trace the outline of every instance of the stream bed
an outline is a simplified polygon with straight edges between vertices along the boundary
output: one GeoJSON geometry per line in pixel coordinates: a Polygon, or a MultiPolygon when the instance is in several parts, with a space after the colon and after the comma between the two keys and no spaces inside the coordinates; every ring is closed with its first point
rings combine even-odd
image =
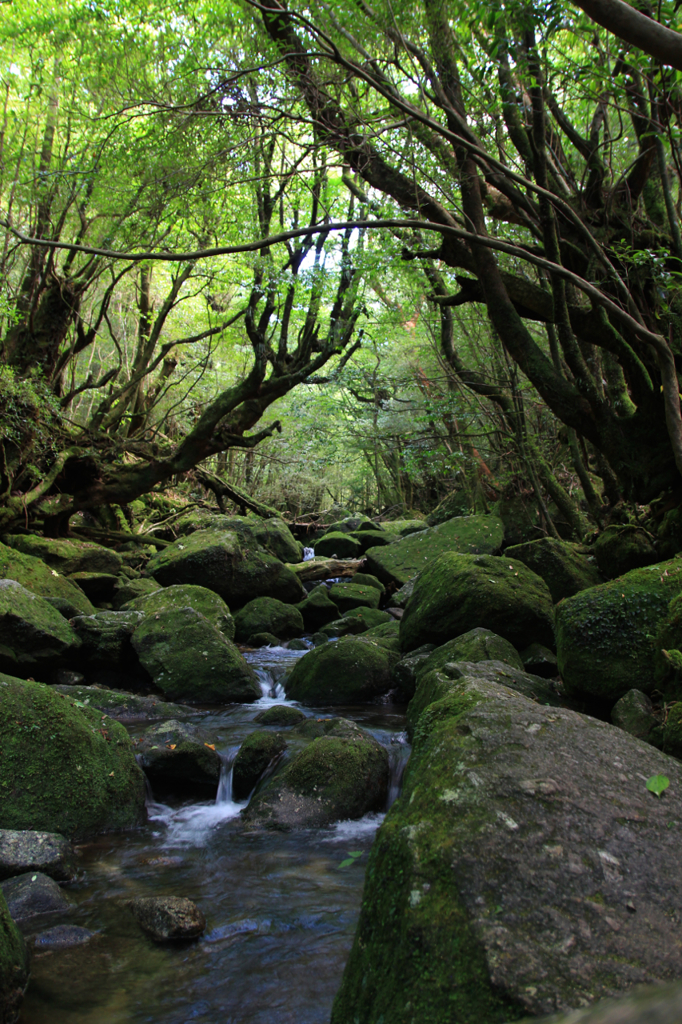
{"type": "MultiPolygon", "coordinates": [[[[196,720],[211,731],[225,764],[216,802],[181,800],[160,803],[150,794],[147,825],[135,831],[104,836],[82,847],[81,874],[67,889],[78,904],[66,917],[43,922],[32,933],[63,922],[84,927],[96,933],[87,944],[65,949],[35,948],[31,980],[21,1014],[21,1024],[186,1024],[326,1024],[351,945],[360,907],[367,854],[384,814],[377,813],[322,829],[293,832],[247,831],[239,815],[244,805],[232,801],[230,763],[258,713],[270,704],[287,703],[277,680],[301,653],[274,647],[245,655],[258,671],[264,693],[260,702],[205,710],[196,720]],[[158,945],[142,932],[124,902],[133,896],[182,895],[195,901],[208,919],[206,931],[196,943],[158,945]]],[[[388,705],[364,705],[356,707],[303,709],[307,715],[352,718],[388,748],[391,766],[391,802],[398,794],[401,775],[409,753],[406,741],[404,709],[388,705]]]]}

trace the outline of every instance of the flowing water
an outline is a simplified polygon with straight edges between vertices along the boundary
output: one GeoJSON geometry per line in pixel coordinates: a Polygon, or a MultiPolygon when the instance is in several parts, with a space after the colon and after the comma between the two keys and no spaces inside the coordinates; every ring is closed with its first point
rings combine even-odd
{"type": "MultiPolygon", "coordinates": [[[[245,804],[233,801],[231,793],[231,764],[242,740],[254,728],[253,717],[267,705],[286,702],[279,679],[302,652],[265,648],[247,656],[259,674],[264,697],[257,703],[210,710],[196,720],[213,734],[223,765],[216,802],[148,802],[149,824],[132,832],[102,837],[82,848],[82,874],[69,888],[78,905],[68,916],[43,922],[42,928],[65,922],[85,927],[96,933],[88,944],[70,949],[42,949],[34,954],[32,977],[21,1017],[22,1024],[231,1024],[327,1024],[359,914],[367,854],[384,814],[374,814],[325,829],[290,833],[245,831],[239,815],[245,804]],[[160,946],[144,935],[124,904],[131,896],[183,895],[195,900],[207,917],[207,930],[198,942],[160,946]],[[339,867],[351,852],[360,854],[349,867],[339,867]]],[[[306,713],[353,718],[388,748],[391,767],[390,801],[398,795],[401,775],[408,755],[402,709],[379,705],[358,707],[306,709],[306,713]]]]}

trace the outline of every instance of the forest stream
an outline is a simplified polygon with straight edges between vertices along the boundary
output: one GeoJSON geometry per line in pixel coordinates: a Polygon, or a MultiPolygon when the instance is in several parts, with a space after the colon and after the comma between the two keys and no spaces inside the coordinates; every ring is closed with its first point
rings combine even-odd
{"type": "MultiPolygon", "coordinates": [[[[244,655],[257,671],[265,695],[257,703],[213,709],[196,716],[202,727],[212,733],[224,764],[216,801],[174,800],[162,802],[149,792],[147,825],[135,831],[104,836],[82,847],[81,873],[68,890],[78,904],[63,920],[96,933],[88,944],[65,949],[35,948],[31,981],[22,1010],[21,1024],[84,1024],[132,1022],[256,1024],[320,1024],[327,1021],[351,945],[360,907],[367,854],[384,815],[377,813],[322,829],[293,832],[245,830],[239,814],[248,802],[234,802],[231,792],[231,764],[256,715],[268,706],[288,703],[276,678],[305,652],[266,647],[244,655]],[[125,907],[127,898],[160,894],[190,896],[206,914],[207,928],[199,942],[160,945],[145,936],[125,907]]],[[[355,720],[389,750],[390,770],[389,804],[396,798],[408,753],[403,708],[389,705],[334,708],[332,714],[355,720]]],[[[329,708],[306,709],[308,715],[329,717],[329,708]]]]}

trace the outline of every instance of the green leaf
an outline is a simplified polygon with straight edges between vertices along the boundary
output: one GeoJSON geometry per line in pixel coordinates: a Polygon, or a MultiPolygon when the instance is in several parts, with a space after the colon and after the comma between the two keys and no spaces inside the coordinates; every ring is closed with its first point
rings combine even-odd
{"type": "Polygon", "coordinates": [[[339,867],[342,868],[347,867],[355,863],[355,860],[352,858],[347,858],[339,864],[339,867]]]}
{"type": "Polygon", "coordinates": [[[668,778],[663,775],[653,775],[646,782],[646,789],[659,797],[667,789],[670,783],[668,778]]]}
{"type": "Polygon", "coordinates": [[[356,851],[354,852],[350,852],[349,851],[348,856],[352,858],[358,858],[362,856],[364,851],[356,851]]]}

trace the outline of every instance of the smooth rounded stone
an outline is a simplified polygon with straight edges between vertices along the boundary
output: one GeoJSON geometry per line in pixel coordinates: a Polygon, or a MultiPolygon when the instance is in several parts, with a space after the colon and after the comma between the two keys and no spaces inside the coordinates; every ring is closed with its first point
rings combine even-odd
{"type": "Polygon", "coordinates": [[[148,729],[133,742],[137,760],[144,770],[154,788],[159,788],[165,791],[190,792],[208,790],[215,795],[219,782],[222,764],[220,756],[208,741],[208,735],[197,726],[170,719],[148,729]]]}
{"type": "Polygon", "coordinates": [[[659,558],[651,538],[642,528],[632,525],[611,525],[599,534],[593,546],[593,552],[600,571],[606,579],[613,579],[623,575],[634,569],[641,568],[656,562],[659,558]]]}
{"type": "Polygon", "coordinates": [[[657,722],[653,709],[653,704],[647,695],[636,689],[632,689],[616,702],[611,712],[611,720],[613,724],[632,735],[641,739],[646,740],[657,722]]]}
{"type": "Polygon", "coordinates": [[[32,944],[38,950],[49,950],[70,948],[86,944],[94,937],[94,933],[85,928],[67,924],[63,924],[49,928],[33,937],[32,944]]]}
{"type": "Polygon", "coordinates": [[[32,918],[55,913],[66,913],[72,910],[75,905],[75,900],[62,890],[55,880],[47,875],[37,871],[23,874],[7,879],[0,884],[10,915],[15,922],[22,923],[32,918]]]}
{"type": "Polygon", "coordinates": [[[245,822],[261,827],[287,830],[298,828],[323,827],[339,820],[356,819],[371,811],[381,810],[385,805],[388,791],[389,766],[387,750],[354,723],[341,719],[336,719],[326,723],[314,723],[326,729],[326,734],[315,738],[260,787],[243,813],[245,822]]]}
{"type": "Polygon", "coordinates": [[[419,668],[419,674],[425,674],[430,671],[441,670],[448,663],[463,661],[471,663],[489,661],[503,662],[520,671],[524,670],[523,661],[513,645],[490,630],[482,627],[477,627],[434,649],[429,657],[419,668]]]}
{"type": "Polygon", "coordinates": [[[270,633],[282,639],[290,639],[300,636],[304,629],[304,619],[299,608],[270,597],[259,597],[249,602],[235,614],[235,637],[238,642],[243,642],[250,636],[261,633],[270,633]]]}
{"type": "Polygon", "coordinates": [[[399,659],[399,655],[383,648],[375,641],[352,637],[344,637],[333,643],[314,648],[296,663],[285,685],[287,697],[303,704],[322,705],[351,704],[365,702],[388,692],[391,686],[391,674],[393,666],[399,659]]]}
{"type": "Polygon", "coordinates": [[[576,545],[557,539],[548,537],[505,548],[504,555],[522,562],[544,579],[550,591],[554,603],[590,587],[598,585],[604,581],[592,555],[588,556],[577,549],[576,545]]]}
{"type": "Polygon", "coordinates": [[[126,611],[101,610],[90,616],[78,616],[72,620],[73,627],[81,642],[79,660],[89,670],[100,669],[146,675],[140,665],[138,657],[132,645],[132,634],[144,617],[139,611],[124,610],[126,611]]]}
{"type": "Polygon", "coordinates": [[[194,902],[185,897],[171,896],[153,896],[149,897],[140,897],[127,901],[127,905],[135,917],[141,928],[157,941],[161,942],[196,939],[203,933],[206,927],[206,921],[204,915],[194,902]]]}
{"type": "Polygon", "coordinates": [[[197,531],[165,548],[151,559],[145,571],[162,585],[187,584],[203,586],[217,593],[230,605],[239,607],[256,596],[271,596],[288,603],[297,603],[306,595],[296,574],[271,553],[248,539],[243,539],[236,530],[210,530],[197,531]]]}
{"type": "Polygon", "coordinates": [[[310,648],[310,644],[304,640],[296,638],[286,643],[285,647],[289,650],[304,651],[308,651],[310,648]]]}
{"type": "Polygon", "coordinates": [[[465,554],[492,554],[499,551],[504,539],[504,530],[501,520],[491,515],[458,517],[434,527],[427,528],[403,538],[385,547],[371,548],[366,552],[366,569],[384,583],[400,587],[445,552],[457,552],[465,554]]]}
{"type": "Polygon", "coordinates": [[[77,706],[85,705],[100,710],[113,719],[123,722],[148,720],[162,718],[166,719],[197,715],[197,709],[191,706],[160,701],[156,696],[141,696],[125,692],[114,691],[96,686],[69,685],[57,684],[54,689],[65,695],[77,706]]]}
{"type": "Polygon", "coordinates": [[[371,530],[359,530],[351,533],[349,536],[356,540],[360,546],[360,553],[363,554],[371,547],[378,547],[390,544],[395,539],[383,531],[371,530]]]}
{"type": "Polygon", "coordinates": [[[370,520],[362,521],[357,528],[357,531],[362,532],[369,532],[373,531],[378,532],[383,532],[384,528],[380,522],[374,522],[370,520]]]}
{"type": "Polygon", "coordinates": [[[337,531],[330,531],[314,543],[315,556],[334,558],[355,558],[360,557],[362,550],[360,542],[348,533],[337,531]]]}
{"type": "Polygon", "coordinates": [[[266,646],[271,647],[280,647],[282,642],[278,637],[271,633],[267,632],[261,632],[250,635],[245,642],[245,646],[251,648],[258,648],[266,646]]]}
{"type": "Polygon", "coordinates": [[[476,627],[483,627],[501,636],[518,650],[535,641],[552,647],[554,640],[554,609],[550,593],[544,581],[521,562],[488,555],[466,555],[448,552],[431,562],[421,574],[400,623],[400,639],[403,650],[409,651],[426,643],[441,645],[476,627]]]}
{"type": "Polygon", "coordinates": [[[277,517],[264,519],[254,514],[244,516],[214,516],[204,525],[214,529],[223,529],[236,532],[247,545],[251,543],[258,544],[285,563],[299,563],[303,555],[303,547],[283,520],[277,517]]]}
{"type": "Polygon", "coordinates": [[[632,571],[621,577],[577,594],[561,602],[556,608],[556,634],[558,665],[567,693],[615,701],[633,687],[650,694],[656,685],[653,639],[667,614],[669,603],[682,589],[682,559],[672,559],[665,562],[632,571]]]}
{"type": "Polygon", "coordinates": [[[392,688],[397,690],[402,700],[409,701],[414,695],[417,683],[417,674],[419,669],[429,658],[431,654],[435,649],[433,644],[427,644],[397,662],[393,669],[392,676],[392,688]]]}
{"type": "Polygon", "coordinates": [[[314,647],[318,647],[324,645],[328,642],[329,638],[326,634],[318,631],[312,634],[311,641],[314,647]]]}
{"type": "Polygon", "coordinates": [[[94,609],[91,603],[79,587],[54,570],[49,568],[41,559],[17,551],[0,542],[0,579],[9,579],[14,580],[33,593],[44,598],[62,602],[77,610],[82,614],[92,614],[94,609]]]}
{"type": "Polygon", "coordinates": [[[302,615],[305,629],[314,632],[339,617],[339,609],[330,596],[329,589],[323,584],[318,584],[297,607],[302,615]]]}
{"type": "Polygon", "coordinates": [[[286,727],[295,725],[306,719],[305,715],[300,709],[287,705],[274,705],[259,713],[254,719],[254,721],[264,726],[286,727]]]}
{"type": "Polygon", "coordinates": [[[30,975],[30,954],[24,939],[9,913],[5,899],[0,890],[0,1021],[4,1024],[16,1024],[19,1018],[21,1005],[30,975]]]}
{"type": "Polygon", "coordinates": [[[682,977],[682,945],[678,942],[682,881],[678,823],[682,818],[682,764],[613,726],[568,709],[542,706],[507,688],[465,675],[420,714],[400,797],[380,827],[370,853],[359,924],[330,1020],[336,1024],[401,1020],[408,1001],[411,1021],[451,1021],[453,986],[457,993],[457,1019],[464,1021],[513,1021],[524,1011],[533,1017],[629,991],[635,985],[682,977]],[[661,799],[646,790],[645,780],[658,773],[670,778],[670,785],[661,799]]]}
{"type": "Polygon", "coordinates": [[[49,602],[12,580],[2,579],[0,583],[0,670],[23,676],[45,676],[70,657],[74,657],[80,646],[80,640],[67,621],[49,602]]]}
{"type": "Polygon", "coordinates": [[[556,655],[546,647],[541,644],[535,643],[531,644],[521,652],[521,659],[525,670],[536,675],[546,678],[552,678],[558,675],[558,663],[556,655]]]}
{"type": "Polygon", "coordinates": [[[70,842],[60,834],[27,830],[0,829],[0,880],[29,872],[41,872],[59,882],[72,880],[77,873],[76,854],[70,842]]]}
{"type": "Polygon", "coordinates": [[[148,579],[137,581],[154,585],[154,592],[140,595],[131,601],[126,607],[147,616],[153,616],[159,613],[190,608],[202,615],[229,640],[234,640],[235,632],[235,622],[228,606],[218,594],[204,586],[186,585],[174,585],[162,588],[148,579]]]}
{"type": "Polygon", "coordinates": [[[327,625],[322,627],[319,632],[329,639],[335,639],[353,634],[354,632],[352,620],[341,617],[331,622],[327,625]]]}
{"type": "Polygon", "coordinates": [[[108,602],[113,599],[118,581],[118,577],[114,574],[101,572],[85,572],[81,571],[70,574],[68,579],[79,586],[92,603],[108,602]]]}
{"type": "Polygon", "coordinates": [[[370,628],[362,634],[364,639],[383,638],[390,637],[396,639],[399,637],[399,622],[392,617],[388,619],[384,620],[377,625],[370,628]]]}
{"type": "MultiPolygon", "coordinates": [[[[341,619],[331,623],[326,627],[322,627],[322,633],[332,628],[336,628],[339,624],[345,623],[348,625],[347,633],[354,634],[364,634],[369,630],[395,622],[390,615],[377,609],[365,607],[358,607],[344,614],[341,619]]],[[[397,635],[397,631],[392,628],[389,635],[397,635]]]]}
{"type": "Polygon", "coordinates": [[[377,609],[381,598],[381,594],[374,586],[363,586],[353,583],[337,583],[332,585],[329,592],[332,600],[342,614],[363,607],[377,609]]]}
{"type": "Polygon", "coordinates": [[[203,703],[253,702],[263,696],[256,675],[233,644],[201,614],[189,607],[146,616],[133,635],[132,642],[142,665],[150,675],[155,685],[171,700],[185,700],[203,703]]]}
{"type": "Polygon", "coordinates": [[[74,706],[74,702],[54,688],[39,683],[29,682],[4,675],[0,680],[0,827],[15,830],[32,829],[59,833],[70,839],[85,839],[103,832],[135,826],[145,821],[145,778],[135,759],[129,737],[124,727],[93,708],[74,706]]]}
{"type": "Polygon", "coordinates": [[[371,574],[362,572],[357,572],[352,578],[352,582],[357,585],[374,587],[379,590],[382,595],[385,593],[385,587],[377,577],[371,574]]]}
{"type": "Polygon", "coordinates": [[[258,730],[251,733],[245,738],[240,747],[233,764],[232,787],[233,798],[238,801],[246,799],[251,793],[261,778],[266,772],[281,756],[287,746],[286,740],[280,734],[258,730]]]}
{"type": "Polygon", "coordinates": [[[119,610],[129,605],[138,598],[147,596],[158,591],[159,587],[157,583],[153,580],[144,578],[134,579],[122,579],[119,577],[112,600],[112,606],[114,610],[119,610]]]}
{"type": "Polygon", "coordinates": [[[670,985],[644,986],[632,993],[613,999],[599,1000],[590,1007],[570,1010],[540,1018],[525,1018],[518,1024],[678,1024],[682,1019],[682,983],[678,982],[670,985]]]}
{"type": "Polygon", "coordinates": [[[82,571],[115,574],[120,573],[122,566],[122,559],[115,551],[92,542],[67,539],[54,539],[32,535],[10,535],[5,537],[5,543],[12,548],[25,554],[39,558],[50,568],[66,575],[82,571]]]}

